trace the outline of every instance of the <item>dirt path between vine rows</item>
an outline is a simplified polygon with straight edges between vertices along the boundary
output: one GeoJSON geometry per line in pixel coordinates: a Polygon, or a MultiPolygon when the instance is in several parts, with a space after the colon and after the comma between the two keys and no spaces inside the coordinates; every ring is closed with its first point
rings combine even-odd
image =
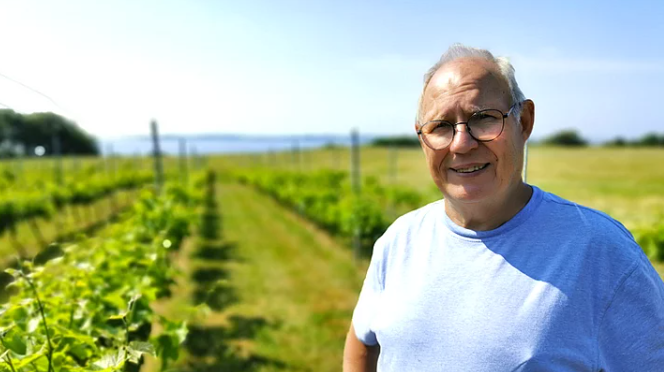
{"type": "MultiPolygon", "coordinates": [[[[191,326],[188,338],[183,348],[183,360],[175,369],[185,371],[245,371],[340,371],[344,339],[367,266],[367,262],[354,263],[351,251],[308,222],[269,198],[248,187],[224,182],[216,188],[218,215],[208,213],[200,230],[200,236],[181,253],[188,281],[178,296],[185,294],[194,304],[204,302],[214,311],[191,326]]],[[[173,307],[179,300],[175,298],[170,301],[173,307]]]]}

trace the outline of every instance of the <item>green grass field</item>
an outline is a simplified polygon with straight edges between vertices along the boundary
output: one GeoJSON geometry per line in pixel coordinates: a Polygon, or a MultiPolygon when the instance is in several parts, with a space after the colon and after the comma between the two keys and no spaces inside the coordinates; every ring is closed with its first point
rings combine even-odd
{"type": "MultiPolygon", "coordinates": [[[[367,261],[354,262],[351,251],[293,212],[285,209],[269,197],[250,188],[233,183],[222,183],[218,189],[217,217],[207,215],[208,223],[201,226],[197,237],[188,240],[173,261],[184,274],[171,298],[155,305],[160,313],[174,315],[186,313],[185,306],[188,302],[199,303],[203,298],[212,311],[190,323],[190,339],[183,347],[183,358],[175,370],[203,372],[221,371],[236,372],[317,371],[340,371],[344,340],[367,266],[367,261]]],[[[145,371],[150,372],[159,370],[154,360],[150,360],[145,371]]]]}
{"type": "MultiPolygon", "coordinates": [[[[648,224],[664,218],[664,166],[664,149],[628,148],[596,148],[568,149],[531,146],[529,150],[527,179],[529,183],[567,199],[605,212],[632,228],[640,224],[648,224]]],[[[386,148],[363,147],[361,153],[361,174],[375,176],[385,183],[396,182],[416,189],[426,194],[431,201],[442,197],[433,183],[426,167],[424,155],[420,149],[401,149],[396,152],[396,178],[390,165],[393,154],[386,148]]],[[[221,170],[234,166],[250,166],[259,164],[282,168],[310,170],[319,168],[348,169],[350,164],[350,154],[348,148],[303,151],[301,164],[294,164],[292,153],[279,153],[271,155],[243,155],[210,157],[210,165],[221,170]]]]}

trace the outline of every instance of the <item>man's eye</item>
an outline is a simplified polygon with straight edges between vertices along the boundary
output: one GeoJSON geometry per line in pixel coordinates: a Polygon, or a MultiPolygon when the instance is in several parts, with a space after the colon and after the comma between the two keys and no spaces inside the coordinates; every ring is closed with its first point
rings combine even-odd
{"type": "Polygon", "coordinates": [[[448,123],[444,123],[443,121],[443,123],[439,123],[431,128],[431,132],[434,133],[445,133],[451,130],[452,126],[448,123]]]}
{"type": "Polygon", "coordinates": [[[498,113],[490,112],[481,112],[476,114],[473,116],[479,120],[490,119],[500,119],[498,113]]]}

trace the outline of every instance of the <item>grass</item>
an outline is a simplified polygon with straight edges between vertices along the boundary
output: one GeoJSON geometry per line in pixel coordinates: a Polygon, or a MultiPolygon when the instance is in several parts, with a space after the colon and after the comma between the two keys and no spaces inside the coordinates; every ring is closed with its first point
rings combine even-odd
{"type": "MultiPolygon", "coordinates": [[[[183,361],[175,368],[180,371],[266,372],[271,371],[340,371],[344,340],[368,262],[354,263],[350,249],[341,245],[311,224],[267,197],[245,186],[223,183],[218,190],[218,212],[206,211],[195,243],[187,242],[176,263],[189,279],[179,283],[172,299],[156,306],[166,312],[182,312],[182,302],[194,304],[205,302],[213,311],[190,324],[190,333],[184,347],[183,361]]],[[[152,361],[147,371],[157,371],[152,361]]]]}
{"type": "MultiPolygon", "coordinates": [[[[532,184],[567,199],[605,212],[632,228],[642,224],[650,224],[664,217],[664,166],[664,149],[650,148],[592,148],[572,149],[531,146],[529,152],[527,180],[532,184]]],[[[364,176],[375,176],[385,183],[394,182],[414,188],[427,195],[427,200],[432,201],[442,196],[431,180],[421,149],[400,149],[395,152],[385,148],[363,147],[361,153],[361,169],[364,176]]],[[[291,153],[280,153],[269,155],[239,155],[210,157],[210,164],[220,170],[235,166],[250,166],[258,164],[281,168],[310,170],[319,168],[348,169],[350,162],[349,150],[344,148],[302,151],[301,162],[297,163],[291,153]]]]}
{"type": "MultiPolygon", "coordinates": [[[[354,265],[350,250],[338,244],[329,237],[293,213],[284,209],[269,198],[247,188],[236,185],[226,184],[220,192],[223,215],[224,237],[235,244],[239,259],[228,266],[233,285],[238,297],[238,302],[226,311],[236,316],[251,318],[262,318],[265,322],[254,338],[245,345],[249,352],[267,359],[277,361],[289,370],[308,371],[336,371],[340,369],[343,342],[366,268],[354,265]]],[[[279,365],[267,363],[250,370],[261,371],[280,371],[279,365]]]]}

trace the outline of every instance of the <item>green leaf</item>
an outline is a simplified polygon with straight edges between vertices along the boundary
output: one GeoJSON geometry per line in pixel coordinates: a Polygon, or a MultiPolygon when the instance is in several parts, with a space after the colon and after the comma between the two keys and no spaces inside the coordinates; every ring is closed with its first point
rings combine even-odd
{"type": "Polygon", "coordinates": [[[136,341],[132,341],[129,345],[129,349],[132,350],[142,353],[146,353],[153,356],[156,356],[156,352],[154,347],[151,342],[136,341]]]}
{"type": "Polygon", "coordinates": [[[6,333],[10,331],[11,330],[17,326],[14,324],[12,324],[5,327],[0,327],[0,336],[4,337],[6,333]]]}
{"type": "Polygon", "coordinates": [[[11,275],[15,278],[18,278],[20,275],[20,271],[17,270],[12,268],[8,268],[3,271],[11,275]]]}
{"type": "Polygon", "coordinates": [[[5,347],[9,349],[15,353],[21,355],[25,355],[27,346],[25,341],[21,338],[19,334],[14,334],[11,338],[5,339],[4,342],[5,347]]]}
{"type": "Polygon", "coordinates": [[[28,323],[27,331],[28,333],[32,333],[36,331],[41,323],[41,319],[38,315],[37,317],[33,317],[28,323]]]}
{"type": "Polygon", "coordinates": [[[179,344],[183,343],[185,340],[189,331],[187,325],[186,321],[182,322],[175,332],[175,334],[177,338],[179,344]]]}
{"type": "Polygon", "coordinates": [[[121,349],[109,352],[102,356],[102,358],[94,363],[94,367],[95,366],[102,369],[116,369],[121,368],[124,364],[126,360],[126,352],[122,347],[121,349]]]}
{"type": "Polygon", "coordinates": [[[168,365],[169,361],[174,361],[178,359],[179,355],[179,350],[178,346],[174,341],[173,337],[165,334],[161,334],[157,339],[157,344],[158,354],[164,365],[168,365]]]}
{"type": "Polygon", "coordinates": [[[17,371],[18,371],[25,366],[29,365],[34,362],[40,358],[45,357],[45,355],[41,352],[43,351],[40,351],[36,353],[14,362],[14,366],[17,371]]]}

